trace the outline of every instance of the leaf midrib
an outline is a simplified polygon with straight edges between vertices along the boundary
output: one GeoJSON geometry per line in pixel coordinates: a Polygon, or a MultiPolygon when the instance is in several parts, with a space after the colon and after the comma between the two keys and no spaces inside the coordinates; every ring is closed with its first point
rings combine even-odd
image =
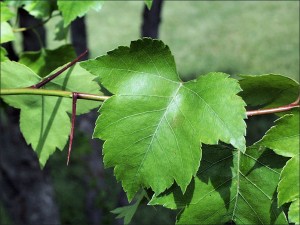
{"type": "MultiPolygon", "coordinates": [[[[183,84],[179,83],[180,84],[178,88],[174,91],[174,94],[167,107],[160,119],[158,125],[157,125],[155,130],[153,134],[152,133],[152,137],[148,147],[141,162],[139,167],[136,173],[135,172],[134,180],[136,180],[136,176],[138,175],[140,170],[142,167],[147,156],[148,155],[152,145],[152,143],[161,124],[161,123],[165,117],[168,110],[170,106],[174,100],[178,93],[182,85],[183,84]]],[[[182,158],[183,157],[180,157],[181,161],[182,168],[183,167],[182,158]]],[[[175,137],[176,139],[176,135],[174,133],[175,137]]],[[[177,149],[180,151],[180,148],[177,149]]]]}

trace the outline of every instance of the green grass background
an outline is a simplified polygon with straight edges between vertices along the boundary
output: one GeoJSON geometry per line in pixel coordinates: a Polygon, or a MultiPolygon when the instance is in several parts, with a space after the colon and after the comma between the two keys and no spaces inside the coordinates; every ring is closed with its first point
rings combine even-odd
{"type": "MultiPolygon", "coordinates": [[[[271,73],[287,75],[299,81],[299,1],[165,1],[163,6],[162,21],[160,28],[160,37],[170,48],[175,57],[177,68],[181,76],[191,78],[198,75],[213,71],[220,71],[232,74],[262,74],[271,73]]],[[[88,36],[91,58],[101,55],[121,45],[129,45],[131,41],[140,38],[140,31],[142,10],[144,5],[142,1],[107,1],[99,12],[90,11],[87,16],[88,36]]],[[[51,41],[49,47],[59,46],[61,43],[51,41]]],[[[54,39],[49,36],[49,40],[54,39]]]]}

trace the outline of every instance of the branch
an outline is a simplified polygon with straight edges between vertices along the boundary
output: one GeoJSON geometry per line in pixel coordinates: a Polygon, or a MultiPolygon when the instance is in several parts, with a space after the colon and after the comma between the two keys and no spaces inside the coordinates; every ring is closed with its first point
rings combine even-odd
{"type": "Polygon", "coordinates": [[[85,51],[75,59],[64,67],[52,75],[51,75],[48,77],[44,79],[40,82],[36,84],[29,87],[30,88],[39,88],[43,86],[58,76],[66,70],[72,66],[80,60],[83,56],[87,54],[88,51],[87,50],[85,51]]]}
{"type": "Polygon", "coordinates": [[[52,16],[51,16],[47,18],[47,19],[36,24],[28,27],[15,28],[11,30],[14,32],[22,32],[37,28],[44,25],[45,24],[52,18],[60,15],[61,14],[57,14],[52,16]]]}
{"type": "Polygon", "coordinates": [[[287,111],[291,110],[295,108],[300,108],[299,103],[300,95],[297,99],[297,100],[290,104],[274,108],[266,109],[261,109],[249,111],[246,113],[248,117],[251,116],[262,115],[275,113],[287,111]]]}
{"type": "MultiPolygon", "coordinates": [[[[73,92],[69,91],[55,90],[40,89],[30,88],[18,88],[14,89],[0,89],[0,95],[35,95],[52,96],[69,98],[73,98],[73,92]]],[[[287,105],[274,108],[266,109],[261,109],[249,111],[246,112],[247,117],[259,115],[269,114],[287,111],[291,110],[295,108],[299,108],[299,96],[296,101],[292,103],[287,105]]],[[[104,101],[110,98],[110,96],[104,96],[86,93],[75,92],[77,93],[77,99],[81,99],[97,101],[104,101]]]]}

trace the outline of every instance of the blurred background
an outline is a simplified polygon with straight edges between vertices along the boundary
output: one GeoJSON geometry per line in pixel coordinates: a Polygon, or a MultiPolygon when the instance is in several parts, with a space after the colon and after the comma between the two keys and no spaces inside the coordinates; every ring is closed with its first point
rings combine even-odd
{"type": "MultiPolygon", "coordinates": [[[[178,71],[182,79],[187,80],[212,71],[221,71],[235,76],[239,74],[255,75],[272,73],[285,75],[299,81],[299,1],[164,1],[161,6],[160,24],[158,28],[158,38],[168,45],[174,55],[178,71]]],[[[18,114],[2,102],[1,107],[6,109],[1,118],[1,180],[0,224],[24,224],[28,225],[28,221],[43,221],[48,216],[52,224],[123,224],[121,219],[116,220],[111,210],[128,204],[120,184],[116,182],[112,169],[103,169],[100,140],[91,140],[92,131],[97,114],[96,110],[87,115],[79,117],[73,147],[71,164],[66,167],[66,149],[62,152],[58,151],[51,157],[44,170],[40,171],[35,154],[26,145],[17,126],[10,125],[18,122],[18,114]],[[15,170],[6,170],[15,166],[15,170]],[[27,186],[34,185],[35,190],[27,186]]],[[[145,6],[143,1],[106,1],[102,8],[99,12],[90,11],[84,19],[86,27],[87,43],[89,50],[89,57],[93,58],[104,54],[108,51],[122,45],[129,45],[131,41],[139,38],[144,35],[141,29],[145,16],[145,6]]],[[[146,201],[140,205],[131,224],[174,224],[176,213],[159,207],[146,206],[146,201]]],[[[258,140],[273,123],[275,116],[261,116],[247,119],[247,143],[250,144],[258,140]]],[[[66,43],[66,41],[54,41],[55,26],[59,18],[53,18],[45,27],[47,31],[46,36],[47,48],[53,49],[66,43]]],[[[14,46],[18,53],[22,50],[20,34],[14,46]]]]}

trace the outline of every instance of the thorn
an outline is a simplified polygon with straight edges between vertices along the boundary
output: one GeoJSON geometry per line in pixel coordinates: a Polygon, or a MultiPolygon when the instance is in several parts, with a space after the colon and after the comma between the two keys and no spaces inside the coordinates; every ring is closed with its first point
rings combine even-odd
{"type": "Polygon", "coordinates": [[[52,80],[61,74],[66,70],[72,66],[76,63],[84,56],[87,54],[88,50],[86,50],[71,62],[61,69],[52,75],[44,79],[38,83],[29,87],[30,88],[37,88],[37,89],[45,85],[52,80]]]}
{"type": "Polygon", "coordinates": [[[77,92],[73,92],[72,95],[72,110],[71,127],[70,137],[69,146],[67,160],[67,167],[69,164],[70,158],[72,147],[73,140],[74,134],[75,121],[76,115],[76,107],[78,94],[77,92]]]}

